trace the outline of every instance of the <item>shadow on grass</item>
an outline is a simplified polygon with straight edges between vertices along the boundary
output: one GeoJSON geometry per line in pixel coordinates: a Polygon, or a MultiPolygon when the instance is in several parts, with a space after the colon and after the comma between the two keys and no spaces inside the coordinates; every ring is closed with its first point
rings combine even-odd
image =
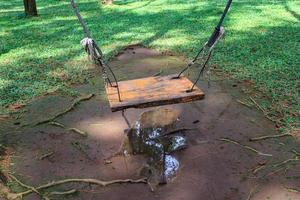
{"type": "MultiPolygon", "coordinates": [[[[113,3],[113,4],[118,5],[126,5],[137,2],[141,2],[138,0],[114,0],[113,3]]],[[[152,4],[150,3],[154,1],[144,0],[142,0],[142,1],[143,2],[147,2],[143,5],[145,6],[150,5],[148,4],[152,4]]],[[[140,8],[139,6],[138,8],[140,8]]]]}
{"type": "Polygon", "coordinates": [[[300,14],[291,9],[287,1],[286,1],[284,6],[287,12],[288,12],[294,16],[299,22],[300,20],[300,14]]]}
{"type": "MultiPolygon", "coordinates": [[[[25,101],[33,97],[55,89],[55,85],[67,89],[85,74],[88,74],[88,63],[79,42],[84,35],[72,11],[68,2],[52,0],[40,2],[38,4],[40,16],[36,18],[16,19],[17,15],[23,12],[21,2],[15,0],[0,4],[6,6],[2,12],[0,24],[4,31],[1,36],[0,55],[0,70],[1,74],[0,90],[1,100],[0,105],[5,106],[16,102],[25,101]],[[77,67],[73,67],[74,63],[77,67]]],[[[127,45],[139,43],[161,49],[174,51],[174,53],[192,56],[196,53],[200,45],[208,39],[222,12],[226,1],[217,1],[201,2],[195,1],[187,2],[182,0],[172,1],[121,1],[125,4],[101,7],[98,1],[85,1],[78,1],[78,6],[84,18],[94,37],[103,49],[107,59],[117,53],[119,49],[127,45]],[[132,8],[131,4],[137,7],[132,8]]],[[[240,79],[252,79],[265,92],[273,99],[288,97],[288,101],[295,105],[295,88],[294,79],[298,76],[296,72],[297,42],[297,26],[293,25],[288,19],[283,19],[274,25],[265,25],[259,24],[251,26],[251,18],[264,17],[263,12],[270,6],[285,6],[284,2],[270,4],[266,1],[260,2],[235,2],[225,22],[228,36],[225,42],[220,42],[213,60],[214,64],[233,74],[240,79]]],[[[83,78],[85,82],[89,78],[83,78]]]]}

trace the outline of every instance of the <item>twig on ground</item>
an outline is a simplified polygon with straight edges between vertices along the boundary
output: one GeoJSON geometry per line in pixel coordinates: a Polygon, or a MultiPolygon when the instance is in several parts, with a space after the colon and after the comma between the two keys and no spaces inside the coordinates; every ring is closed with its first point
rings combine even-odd
{"type": "Polygon", "coordinates": [[[255,141],[268,139],[272,138],[276,138],[288,136],[293,136],[293,135],[289,133],[285,133],[285,134],[268,135],[257,137],[248,139],[250,140],[248,141],[255,141]]]}
{"type": "Polygon", "coordinates": [[[252,171],[253,174],[257,174],[258,172],[259,171],[265,168],[266,166],[266,164],[259,164],[259,166],[255,167],[252,171]]]}
{"type": "Polygon", "coordinates": [[[47,153],[46,153],[40,156],[39,159],[40,160],[42,160],[53,155],[55,153],[52,151],[47,153]]]}
{"type": "MultiPolygon", "coordinates": [[[[107,163],[110,164],[111,160],[109,159],[113,159],[111,158],[118,156],[123,156],[125,155],[124,151],[126,144],[127,136],[123,136],[122,142],[121,143],[117,151],[113,153],[109,156],[105,158],[104,159],[104,163],[107,164],[107,163]]],[[[127,129],[125,132],[130,130],[131,129],[127,129]]]]}
{"type": "Polygon", "coordinates": [[[265,114],[266,114],[266,112],[255,100],[251,97],[248,98],[255,104],[255,106],[265,114]]]}
{"type": "Polygon", "coordinates": [[[286,179],[300,179],[300,176],[287,176],[286,179]]]}
{"type": "Polygon", "coordinates": [[[273,155],[269,154],[263,153],[249,146],[245,145],[242,144],[236,141],[226,138],[222,138],[218,140],[223,141],[235,144],[246,149],[250,150],[252,152],[256,153],[257,155],[264,156],[269,156],[269,157],[273,155]]]}
{"type": "Polygon", "coordinates": [[[76,128],[69,128],[66,130],[72,131],[81,135],[87,137],[88,133],[87,135],[87,132],[82,131],[76,128]]]}
{"type": "MultiPolygon", "coordinates": [[[[35,126],[39,125],[53,121],[57,118],[67,113],[75,108],[75,106],[77,106],[80,102],[88,100],[92,98],[95,94],[88,94],[88,95],[80,97],[74,100],[74,101],[68,108],[57,114],[52,117],[49,118],[41,121],[34,124],[32,125],[35,126]]],[[[27,125],[23,125],[26,126],[31,125],[29,124],[25,124],[27,125]]]]}
{"type": "Polygon", "coordinates": [[[285,187],[289,192],[300,193],[300,189],[292,188],[285,187]]]}
{"type": "Polygon", "coordinates": [[[65,125],[64,125],[60,123],[55,121],[51,121],[50,123],[49,121],[49,124],[55,126],[60,127],[65,129],[66,128],[65,125]]]}
{"type": "Polygon", "coordinates": [[[300,155],[299,151],[298,153],[295,149],[291,151],[297,156],[300,156],[300,155]]]}
{"type": "Polygon", "coordinates": [[[255,105],[258,109],[262,111],[265,117],[271,121],[278,124],[282,124],[283,123],[278,120],[272,119],[264,109],[251,97],[249,97],[250,99],[255,105]]]}
{"type": "Polygon", "coordinates": [[[299,161],[300,161],[300,159],[297,155],[297,157],[288,159],[273,165],[273,167],[276,167],[284,165],[290,162],[299,161]]]}
{"type": "Polygon", "coordinates": [[[249,108],[251,108],[251,105],[248,104],[240,100],[236,100],[237,102],[249,108]]]}
{"type": "Polygon", "coordinates": [[[155,191],[153,187],[149,181],[147,181],[147,184],[150,188],[151,192],[154,192],[155,191]]]}
{"type": "Polygon", "coordinates": [[[286,169],[286,167],[284,166],[282,167],[270,172],[267,174],[261,177],[267,177],[277,173],[281,171],[286,169]]]}
{"type": "Polygon", "coordinates": [[[49,124],[63,128],[67,130],[67,131],[71,131],[79,134],[85,137],[89,136],[88,135],[88,133],[80,130],[76,128],[67,128],[65,125],[55,121],[51,121],[50,123],[49,121],[49,124]]]}
{"type": "Polygon", "coordinates": [[[248,195],[247,200],[250,200],[253,196],[257,189],[258,185],[257,183],[253,188],[252,187],[248,195]]]}
{"type": "Polygon", "coordinates": [[[154,77],[159,76],[163,73],[163,69],[160,69],[160,71],[152,75],[154,77]]]}
{"type": "Polygon", "coordinates": [[[78,142],[73,142],[71,143],[72,145],[73,146],[78,150],[84,154],[90,161],[94,161],[93,160],[89,155],[84,149],[80,143],[78,142]]]}
{"type": "MultiPolygon", "coordinates": [[[[289,165],[286,165],[291,162],[295,162],[300,161],[300,157],[298,156],[293,157],[295,158],[291,158],[278,163],[274,164],[270,166],[270,170],[268,174],[261,176],[260,178],[266,177],[271,175],[276,174],[276,173],[281,171],[284,170],[286,174],[286,171],[291,168],[290,167],[289,165]]],[[[257,173],[257,171],[261,169],[260,167],[256,169],[255,168],[255,173],[257,173]]],[[[264,167],[268,167],[266,164],[264,167]]]]}
{"type": "Polygon", "coordinates": [[[104,160],[104,164],[107,165],[112,163],[112,161],[110,160],[104,160]]]}

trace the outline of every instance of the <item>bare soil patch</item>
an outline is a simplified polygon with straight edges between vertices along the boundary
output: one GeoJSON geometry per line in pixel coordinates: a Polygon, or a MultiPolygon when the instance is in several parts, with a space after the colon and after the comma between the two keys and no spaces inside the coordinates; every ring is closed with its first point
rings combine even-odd
{"type": "MultiPolygon", "coordinates": [[[[240,93],[239,83],[231,82],[227,80],[213,80],[209,89],[204,81],[198,85],[205,91],[206,95],[204,100],[191,103],[164,106],[179,113],[178,128],[191,128],[192,130],[186,135],[187,147],[175,153],[180,165],[175,177],[167,184],[157,187],[156,191],[152,192],[147,184],[116,184],[105,187],[89,184],[73,183],[57,186],[55,190],[67,190],[75,188],[80,192],[76,194],[52,197],[54,199],[107,199],[111,200],[132,199],[195,200],[239,200],[243,199],[260,200],[265,199],[280,200],[287,199],[298,200],[300,196],[295,189],[300,188],[299,163],[295,152],[299,152],[300,147],[299,142],[290,136],[249,142],[250,138],[266,135],[273,135],[278,134],[273,123],[264,117],[262,113],[256,109],[244,105],[237,101],[248,98],[240,93]],[[273,156],[259,155],[252,151],[248,147],[273,156]],[[227,142],[224,138],[238,143],[227,142]]],[[[74,109],[54,120],[69,128],[71,127],[88,133],[86,137],[61,127],[46,123],[35,126],[30,125],[52,117],[72,105],[73,98],[55,95],[48,95],[37,99],[19,109],[25,109],[23,113],[16,118],[1,120],[1,145],[13,151],[13,156],[9,158],[9,171],[26,183],[33,186],[37,186],[56,180],[67,178],[93,178],[102,180],[123,179],[141,179],[140,171],[148,160],[142,155],[115,156],[107,161],[106,159],[119,150],[125,136],[124,131],[128,127],[120,112],[114,113],[110,111],[108,103],[103,97],[103,89],[96,83],[101,76],[93,78],[90,84],[75,86],[82,95],[96,93],[94,97],[77,105],[74,109]],[[21,127],[25,124],[29,126],[21,127]]],[[[166,74],[177,72],[179,68],[184,66],[187,62],[183,57],[178,57],[137,46],[130,46],[109,62],[123,80],[149,76],[159,72],[166,74]]],[[[151,109],[130,109],[125,112],[128,119],[132,125],[138,119],[141,113],[151,109]]],[[[41,198],[36,194],[32,193],[24,198],[32,200],[41,198]]],[[[20,192],[20,187],[11,187],[11,189],[20,192]]],[[[192,79],[196,71],[192,70],[190,74],[192,79]]],[[[2,158],[7,159],[6,154],[0,154],[2,158]]]]}

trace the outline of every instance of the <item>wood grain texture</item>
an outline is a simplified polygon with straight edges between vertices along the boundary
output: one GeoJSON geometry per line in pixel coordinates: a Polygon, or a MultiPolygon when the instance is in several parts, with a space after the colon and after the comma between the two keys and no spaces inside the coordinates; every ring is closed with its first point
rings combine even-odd
{"type": "Polygon", "coordinates": [[[123,110],[129,108],[141,108],[164,105],[170,104],[183,103],[204,99],[204,94],[202,90],[195,86],[193,92],[185,92],[191,88],[193,83],[186,77],[182,76],[178,79],[172,79],[172,77],[176,77],[176,75],[169,75],[167,76],[163,76],[151,77],[145,78],[119,82],[119,85],[121,97],[122,102],[119,102],[117,91],[115,87],[106,86],[106,90],[108,98],[112,112],[123,110]]]}

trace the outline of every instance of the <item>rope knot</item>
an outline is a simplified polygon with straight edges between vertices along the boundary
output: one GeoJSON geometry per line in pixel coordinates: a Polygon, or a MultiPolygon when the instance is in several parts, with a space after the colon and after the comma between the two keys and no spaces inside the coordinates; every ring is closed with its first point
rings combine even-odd
{"type": "Polygon", "coordinates": [[[80,43],[81,45],[86,48],[87,45],[92,45],[93,43],[93,39],[88,37],[85,38],[80,41],[80,43]]]}
{"type": "Polygon", "coordinates": [[[99,52],[99,48],[97,46],[95,42],[92,38],[87,37],[83,39],[82,39],[80,43],[85,49],[86,53],[87,52],[89,60],[94,62],[100,58],[101,60],[102,54],[103,53],[99,52]]]}

